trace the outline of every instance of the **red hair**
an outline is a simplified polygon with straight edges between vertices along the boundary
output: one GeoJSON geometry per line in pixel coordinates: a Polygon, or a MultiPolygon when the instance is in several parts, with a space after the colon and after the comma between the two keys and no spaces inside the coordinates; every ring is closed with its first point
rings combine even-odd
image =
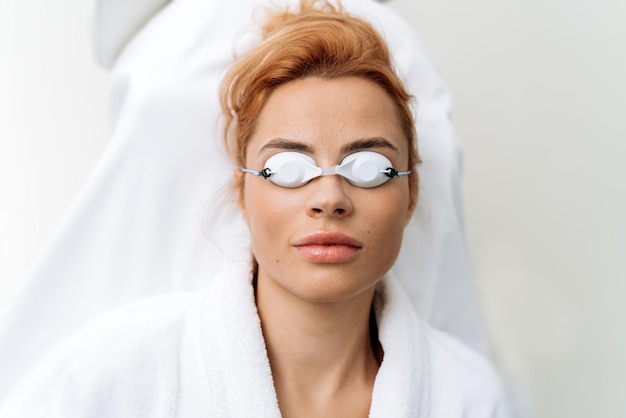
{"type": "Polygon", "coordinates": [[[417,172],[415,166],[419,163],[413,115],[410,106],[412,98],[393,69],[388,48],[381,36],[370,23],[344,12],[340,4],[335,6],[326,0],[301,0],[299,10],[286,10],[271,14],[262,28],[262,41],[234,63],[222,81],[220,99],[225,122],[225,147],[231,158],[238,166],[244,166],[247,143],[254,132],[256,120],[269,97],[276,88],[292,81],[312,77],[328,78],[357,77],[372,81],[385,90],[395,105],[400,126],[409,144],[409,167],[412,172],[410,178],[411,190],[417,191],[417,172]]]}

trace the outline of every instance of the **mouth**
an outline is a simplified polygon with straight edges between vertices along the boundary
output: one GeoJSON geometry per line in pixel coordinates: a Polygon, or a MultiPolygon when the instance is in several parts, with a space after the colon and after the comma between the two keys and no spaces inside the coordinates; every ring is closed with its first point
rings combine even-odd
{"type": "Polygon", "coordinates": [[[361,252],[362,244],[354,238],[346,234],[339,232],[317,232],[296,241],[293,246],[297,254],[309,261],[320,263],[339,263],[351,261],[361,252]]]}

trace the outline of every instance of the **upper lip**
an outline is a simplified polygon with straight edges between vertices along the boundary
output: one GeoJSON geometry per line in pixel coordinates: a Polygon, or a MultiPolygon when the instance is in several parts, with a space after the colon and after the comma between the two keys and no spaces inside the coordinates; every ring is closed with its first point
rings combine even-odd
{"type": "Polygon", "coordinates": [[[336,231],[320,231],[308,235],[295,241],[292,246],[323,245],[345,245],[360,248],[362,247],[361,242],[347,234],[336,231]]]}

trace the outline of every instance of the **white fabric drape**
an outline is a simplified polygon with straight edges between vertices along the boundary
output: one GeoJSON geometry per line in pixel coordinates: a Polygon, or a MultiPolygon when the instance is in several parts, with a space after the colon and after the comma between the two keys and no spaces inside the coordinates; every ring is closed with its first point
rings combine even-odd
{"type": "MultiPolygon", "coordinates": [[[[142,297],[179,290],[191,290],[206,287],[211,277],[247,242],[247,231],[235,210],[222,204],[223,190],[231,179],[232,168],[219,146],[217,86],[236,49],[242,51],[255,39],[246,29],[260,0],[180,0],[171,2],[152,0],[95,0],[93,34],[96,57],[110,72],[111,139],[95,169],[34,269],[21,286],[0,321],[0,399],[42,354],[75,332],[89,320],[114,307],[142,297]]],[[[460,145],[449,119],[450,99],[447,89],[411,28],[389,8],[370,0],[343,0],[346,9],[373,22],[389,42],[397,67],[416,99],[417,127],[421,156],[421,196],[416,223],[406,229],[404,247],[393,270],[406,289],[418,314],[436,327],[446,331],[484,352],[486,347],[464,245],[460,197],[460,145]]]]}

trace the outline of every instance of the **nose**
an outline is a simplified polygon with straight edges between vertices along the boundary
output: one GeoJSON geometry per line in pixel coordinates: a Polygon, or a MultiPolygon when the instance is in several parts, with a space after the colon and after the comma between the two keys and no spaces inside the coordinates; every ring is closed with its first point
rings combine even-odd
{"type": "Polygon", "coordinates": [[[309,216],[314,217],[328,216],[337,217],[344,217],[349,215],[353,209],[352,202],[349,196],[346,192],[348,187],[350,187],[344,179],[337,175],[321,176],[304,187],[309,187],[310,191],[309,199],[307,204],[309,216]]]}

